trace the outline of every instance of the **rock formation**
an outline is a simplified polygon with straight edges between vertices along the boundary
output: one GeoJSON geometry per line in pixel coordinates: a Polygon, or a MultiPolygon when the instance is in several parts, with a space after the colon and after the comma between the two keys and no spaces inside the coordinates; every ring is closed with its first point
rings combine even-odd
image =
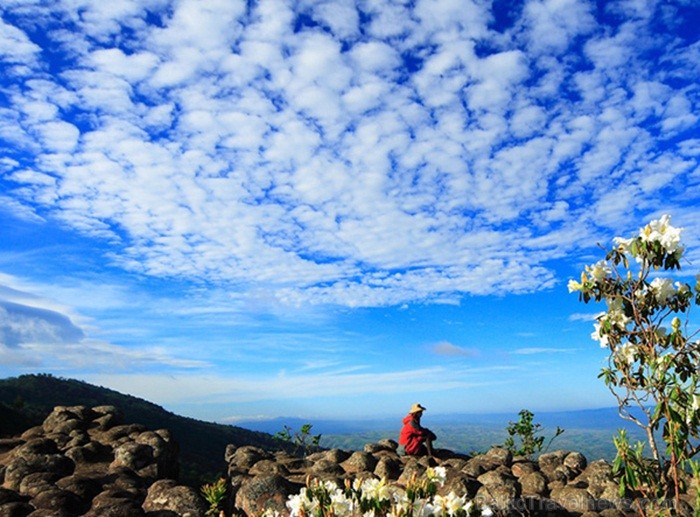
{"type": "Polygon", "coordinates": [[[0,517],[69,517],[83,515],[91,517],[184,516],[204,516],[207,506],[196,489],[177,485],[178,464],[177,447],[167,430],[150,431],[138,424],[124,424],[117,409],[111,406],[89,408],[82,406],[64,407],[59,405],[44,421],[42,425],[27,430],[19,437],[0,440],[0,517]]]}
{"type": "MultiPolygon", "coordinates": [[[[496,516],[546,516],[621,517],[635,514],[630,501],[618,497],[618,485],[611,479],[611,465],[603,459],[589,463],[579,452],[559,451],[543,454],[535,461],[513,456],[508,450],[498,447],[473,457],[441,451],[438,459],[408,457],[398,453],[396,441],[383,440],[378,443],[366,445],[363,451],[348,452],[336,449],[319,452],[302,459],[282,452],[273,453],[254,447],[228,448],[225,454],[230,491],[228,512],[255,515],[269,509],[283,515],[287,514],[286,501],[290,495],[298,494],[309,479],[330,480],[342,487],[345,479],[374,477],[385,478],[395,484],[405,486],[412,476],[420,476],[431,466],[444,466],[448,475],[445,484],[438,492],[444,496],[451,492],[490,507],[496,516]]],[[[693,511],[689,504],[683,513],[692,516],[693,511]]],[[[694,494],[690,493],[687,500],[693,500],[694,494]]]]}
{"type": "MultiPolygon", "coordinates": [[[[272,452],[253,446],[229,446],[222,452],[221,463],[227,486],[225,515],[256,516],[267,510],[277,511],[280,516],[288,515],[286,504],[290,495],[298,494],[310,479],[333,482],[342,487],[346,479],[385,478],[389,483],[402,486],[423,475],[430,466],[440,465],[447,471],[446,481],[438,493],[445,495],[451,492],[490,507],[496,516],[545,516],[622,517],[635,514],[630,501],[619,498],[617,484],[611,479],[611,465],[603,460],[590,463],[578,452],[560,451],[543,454],[536,460],[513,456],[508,450],[498,447],[472,457],[442,450],[437,459],[409,457],[399,454],[396,441],[388,439],[366,445],[362,451],[325,450],[301,458],[286,452],[272,452]]],[[[142,517],[204,517],[208,509],[199,488],[177,483],[178,468],[177,447],[168,430],[149,430],[140,425],[124,423],[115,407],[55,407],[42,425],[29,429],[17,437],[0,439],[0,517],[142,517]]],[[[696,489],[690,489],[681,515],[693,515],[696,489]]]]}

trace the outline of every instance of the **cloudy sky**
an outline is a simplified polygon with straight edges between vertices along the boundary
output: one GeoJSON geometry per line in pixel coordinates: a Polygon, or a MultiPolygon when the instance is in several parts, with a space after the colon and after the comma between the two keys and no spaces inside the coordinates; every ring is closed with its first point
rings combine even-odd
{"type": "Polygon", "coordinates": [[[391,0],[3,0],[0,13],[0,377],[38,371],[79,379],[140,396],[183,414],[218,421],[281,415],[312,418],[402,415],[417,400],[436,413],[584,408],[614,405],[597,375],[606,357],[591,338],[591,318],[600,308],[580,304],[565,285],[617,235],[630,236],[648,221],[668,212],[684,231],[689,275],[700,263],[700,8],[695,0],[391,0]]]}

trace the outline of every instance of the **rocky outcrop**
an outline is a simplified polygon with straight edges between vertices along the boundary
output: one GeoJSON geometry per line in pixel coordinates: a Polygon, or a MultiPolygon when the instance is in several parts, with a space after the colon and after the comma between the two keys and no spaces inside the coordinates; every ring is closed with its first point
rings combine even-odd
{"type": "Polygon", "coordinates": [[[438,493],[444,496],[451,492],[488,506],[499,516],[547,516],[622,517],[633,514],[628,502],[619,498],[617,487],[611,476],[611,465],[602,460],[589,463],[579,452],[559,451],[544,454],[535,461],[515,456],[500,446],[473,457],[441,451],[436,459],[409,457],[399,454],[396,441],[385,440],[365,446],[364,451],[348,452],[335,449],[312,454],[302,459],[280,452],[273,454],[254,447],[228,447],[225,456],[228,467],[228,479],[231,490],[228,512],[257,516],[267,509],[285,516],[289,513],[285,505],[289,496],[297,494],[310,479],[329,480],[342,487],[346,479],[367,478],[386,478],[390,483],[405,487],[409,480],[421,475],[431,466],[444,466],[448,474],[445,483],[438,493]]]}
{"type": "MultiPolygon", "coordinates": [[[[536,461],[515,456],[500,446],[473,457],[442,450],[435,459],[410,457],[400,454],[396,441],[388,439],[364,446],[363,451],[325,450],[301,458],[285,452],[272,452],[253,446],[228,446],[221,457],[226,476],[225,515],[258,516],[267,511],[288,515],[287,501],[313,479],[332,482],[342,487],[346,481],[369,478],[384,479],[390,484],[404,487],[424,474],[429,467],[445,467],[446,479],[438,494],[454,493],[490,507],[496,516],[542,516],[623,517],[634,514],[631,502],[619,498],[617,485],[612,478],[610,464],[602,460],[589,463],[581,453],[561,450],[541,455],[536,461]]],[[[56,407],[40,426],[29,429],[17,437],[0,439],[0,517],[203,517],[209,510],[198,488],[178,484],[177,446],[168,430],[150,430],[141,425],[124,423],[117,409],[110,406],[92,407],[56,407]]],[[[691,492],[680,515],[692,515],[695,492],[691,492]]]]}
{"type": "Polygon", "coordinates": [[[152,431],[141,425],[124,423],[118,410],[111,406],[88,407],[80,406],[58,406],[46,418],[41,426],[30,428],[19,437],[0,439],[0,517],[85,516],[93,517],[116,516],[204,516],[207,506],[195,489],[177,484],[178,466],[178,450],[170,432],[164,429],[152,431]]]}

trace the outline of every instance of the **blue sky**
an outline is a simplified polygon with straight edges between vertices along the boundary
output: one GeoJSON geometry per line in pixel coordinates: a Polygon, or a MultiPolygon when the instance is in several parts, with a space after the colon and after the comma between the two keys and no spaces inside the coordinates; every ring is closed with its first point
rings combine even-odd
{"type": "Polygon", "coordinates": [[[595,244],[635,233],[647,222],[667,212],[684,231],[689,275],[700,261],[700,130],[700,9],[696,1],[444,0],[385,1],[4,0],[0,14],[0,376],[39,372],[80,379],[140,396],[187,416],[226,422],[265,417],[352,418],[401,415],[417,400],[434,413],[570,409],[608,406],[614,403],[597,377],[606,355],[590,337],[596,307],[582,305],[566,289],[567,281],[602,256],[595,244]]]}

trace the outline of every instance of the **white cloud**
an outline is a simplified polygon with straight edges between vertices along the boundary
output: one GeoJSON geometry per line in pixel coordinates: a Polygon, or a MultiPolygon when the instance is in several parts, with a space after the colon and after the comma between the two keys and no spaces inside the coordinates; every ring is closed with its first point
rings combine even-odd
{"type": "Polygon", "coordinates": [[[547,354],[572,353],[576,351],[575,349],[565,348],[538,347],[537,347],[529,347],[525,348],[520,348],[513,351],[512,353],[518,355],[528,355],[547,354]]]}
{"type": "Polygon", "coordinates": [[[596,313],[576,313],[569,316],[569,321],[579,321],[590,322],[595,321],[596,317],[601,313],[598,312],[596,313]]]}
{"type": "Polygon", "coordinates": [[[20,29],[0,19],[0,58],[1,60],[14,65],[23,64],[34,64],[41,51],[40,47],[31,41],[29,37],[20,29]]]}
{"type": "Polygon", "coordinates": [[[119,288],[102,285],[98,288],[84,285],[52,286],[32,284],[12,276],[0,274],[0,355],[3,359],[3,364],[56,371],[72,371],[86,369],[93,371],[140,370],[154,366],[171,368],[176,370],[209,367],[208,361],[177,356],[177,349],[167,350],[163,346],[153,345],[132,349],[126,346],[118,346],[90,336],[100,335],[100,329],[96,328],[90,319],[74,308],[81,305],[92,308],[122,309],[126,306],[132,306],[138,301],[119,288]],[[73,304],[73,307],[46,297],[34,294],[34,292],[51,293],[73,304]],[[85,299],[85,292],[91,293],[89,303],[85,299]]]}
{"type": "Polygon", "coordinates": [[[433,353],[444,356],[463,357],[472,357],[476,355],[475,351],[467,349],[463,347],[458,346],[446,341],[445,341],[434,344],[432,348],[433,353]]]}
{"type": "Polygon", "coordinates": [[[538,53],[551,52],[557,54],[563,53],[573,42],[577,36],[591,32],[595,27],[595,21],[591,12],[594,8],[590,3],[573,0],[534,0],[525,3],[523,16],[524,22],[528,28],[528,44],[533,51],[538,53]]]}
{"type": "Polygon", "coordinates": [[[477,385],[497,384],[503,381],[493,379],[493,370],[463,369],[453,368],[433,368],[411,369],[387,372],[357,372],[333,374],[322,373],[314,375],[307,371],[296,374],[281,372],[275,375],[250,377],[237,376],[236,378],[194,374],[178,375],[102,374],[88,376],[86,380],[121,391],[126,391],[149,400],[155,400],[165,404],[197,402],[215,404],[220,403],[240,405],[245,403],[272,400],[301,400],[315,398],[321,394],[325,397],[332,397],[337,401],[350,397],[361,398],[369,394],[380,399],[405,391],[406,382],[419,387],[424,397],[433,392],[448,389],[468,389],[477,385]]]}
{"type": "Polygon", "coordinates": [[[652,211],[659,198],[680,211],[696,200],[676,185],[688,184],[697,170],[697,78],[693,73],[697,50],[669,34],[657,33],[648,13],[622,5],[635,15],[618,24],[598,18],[594,3],[565,0],[528,1],[510,27],[494,30],[492,14],[482,4],[449,1],[408,3],[296,2],[146,2],[57,1],[54,15],[65,27],[53,25],[44,5],[25,3],[1,28],[8,44],[0,53],[12,66],[22,61],[23,75],[9,78],[7,107],[0,112],[0,136],[12,144],[4,167],[5,209],[27,219],[34,212],[49,215],[75,230],[110,242],[112,263],[141,273],[227,283],[242,291],[264,289],[283,303],[333,303],[357,307],[430,300],[456,302],[464,293],[525,292],[551,287],[557,281],[548,261],[564,257],[652,211]],[[39,26],[61,59],[51,63],[28,35],[39,26]],[[648,48],[658,48],[659,57],[649,62],[648,48]]]}

